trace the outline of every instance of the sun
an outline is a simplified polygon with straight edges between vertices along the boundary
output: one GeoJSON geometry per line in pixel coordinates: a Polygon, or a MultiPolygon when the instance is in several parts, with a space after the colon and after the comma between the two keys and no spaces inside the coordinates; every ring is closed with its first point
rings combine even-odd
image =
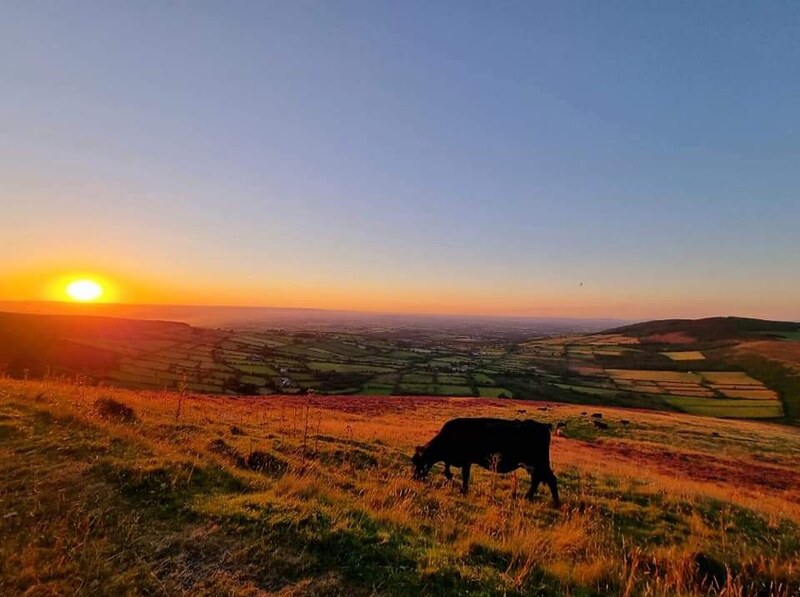
{"type": "Polygon", "coordinates": [[[75,301],[80,302],[92,302],[103,296],[103,288],[98,282],[87,279],[81,279],[70,282],[66,287],[66,292],[69,297],[75,301]]]}

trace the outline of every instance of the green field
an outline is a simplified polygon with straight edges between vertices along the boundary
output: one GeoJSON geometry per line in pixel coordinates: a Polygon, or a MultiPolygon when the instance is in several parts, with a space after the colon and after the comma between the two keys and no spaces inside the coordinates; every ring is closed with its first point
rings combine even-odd
{"type": "Polygon", "coordinates": [[[472,391],[469,386],[459,385],[449,385],[437,384],[435,392],[433,392],[434,395],[447,396],[468,396],[472,395],[472,391]]]}
{"type": "Polygon", "coordinates": [[[493,378],[486,374],[481,372],[475,372],[472,376],[477,386],[492,386],[497,385],[493,378]]]}
{"type": "Polygon", "coordinates": [[[422,373],[407,373],[403,375],[401,381],[404,384],[434,384],[434,377],[432,374],[422,373]]]}
{"type": "Polygon", "coordinates": [[[324,372],[328,371],[343,372],[353,372],[373,374],[378,373],[384,373],[394,371],[390,367],[370,365],[337,363],[329,362],[311,361],[306,364],[310,369],[324,372]]]}
{"type": "Polygon", "coordinates": [[[723,418],[777,418],[783,415],[780,403],[776,401],[737,399],[707,399],[691,397],[673,396],[665,396],[664,401],[684,412],[691,414],[712,416],[723,418]]]}
{"type": "Polygon", "coordinates": [[[512,393],[504,388],[500,387],[479,387],[478,389],[480,397],[486,397],[493,398],[504,397],[508,398],[512,397],[512,393]]]}

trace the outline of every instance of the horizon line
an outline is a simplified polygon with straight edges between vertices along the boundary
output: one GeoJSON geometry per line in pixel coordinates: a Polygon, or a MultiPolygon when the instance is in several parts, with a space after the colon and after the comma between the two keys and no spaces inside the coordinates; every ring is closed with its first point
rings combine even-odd
{"type": "Polygon", "coordinates": [[[546,315],[518,315],[487,313],[453,313],[430,311],[390,311],[346,309],[335,309],[319,307],[297,307],[254,305],[196,304],[166,303],[136,303],[95,301],[86,303],[67,301],[39,299],[0,299],[0,305],[26,304],[61,305],[69,308],[88,309],[95,307],[135,307],[170,308],[225,309],[235,309],[301,311],[332,313],[354,314],[431,317],[474,318],[518,319],[529,319],[605,321],[633,322],[646,320],[639,318],[627,318],[607,316],[590,317],[586,316],[546,315]]]}
{"type": "MultiPolygon", "coordinates": [[[[609,321],[631,323],[650,321],[679,320],[697,320],[713,318],[735,317],[757,319],[769,321],[770,319],[748,315],[721,314],[696,317],[683,316],[630,318],[607,316],[590,317],[586,316],[546,315],[518,315],[483,313],[410,312],[344,309],[334,309],[318,307],[296,307],[253,305],[191,304],[169,303],[140,303],[106,302],[80,303],[76,302],[38,299],[19,299],[15,300],[1,299],[0,305],[22,304],[35,305],[59,305],[67,308],[82,309],[90,309],[94,307],[171,308],[208,309],[265,310],[374,315],[410,317],[433,317],[475,319],[540,320],[601,321],[609,321]]],[[[800,317],[773,321],[800,322],[800,317]]]]}

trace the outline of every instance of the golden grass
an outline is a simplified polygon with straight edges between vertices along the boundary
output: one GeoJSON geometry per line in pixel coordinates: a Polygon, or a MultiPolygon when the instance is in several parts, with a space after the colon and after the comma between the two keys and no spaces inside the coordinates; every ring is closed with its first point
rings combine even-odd
{"type": "Polygon", "coordinates": [[[743,372],[699,372],[702,377],[711,383],[724,384],[749,385],[759,386],[763,386],[762,382],[751,377],[743,372]]]}
{"type": "Polygon", "coordinates": [[[666,356],[675,361],[683,361],[704,360],[705,358],[702,352],[698,351],[680,351],[676,352],[666,352],[660,353],[666,356]]]}
{"type": "Polygon", "coordinates": [[[0,420],[9,435],[0,435],[0,471],[12,482],[0,492],[0,508],[18,515],[0,521],[0,593],[107,593],[268,595],[475,594],[596,594],[663,595],[745,594],[766,583],[765,595],[787,596],[799,586],[788,584],[800,568],[800,474],[795,470],[800,451],[800,429],[745,421],[727,421],[657,412],[601,408],[610,431],[596,433],[580,406],[536,403],[512,400],[378,397],[297,397],[237,398],[123,390],[0,380],[0,420]],[[543,498],[530,504],[522,499],[529,479],[523,474],[501,476],[477,470],[470,495],[463,496],[436,471],[427,484],[411,480],[408,459],[415,445],[432,438],[444,421],[456,416],[494,416],[568,422],[566,437],[553,438],[553,467],[560,478],[564,507],[554,512],[543,498]],[[99,417],[93,406],[100,396],[116,400],[133,409],[137,420],[126,424],[99,417]],[[253,471],[237,465],[231,455],[265,454],[286,465],[279,472],[253,471]],[[697,554],[732,568],[717,588],[698,575],[697,554]]]}
{"type": "Polygon", "coordinates": [[[702,382],[702,377],[694,373],[673,371],[637,370],[615,369],[607,369],[607,373],[614,379],[634,380],[641,381],[674,382],[687,382],[698,383],[702,382]]]}
{"type": "Polygon", "coordinates": [[[771,400],[778,400],[778,395],[773,391],[764,387],[755,389],[750,386],[748,386],[737,388],[731,388],[716,386],[712,386],[725,396],[732,398],[771,400]]]}

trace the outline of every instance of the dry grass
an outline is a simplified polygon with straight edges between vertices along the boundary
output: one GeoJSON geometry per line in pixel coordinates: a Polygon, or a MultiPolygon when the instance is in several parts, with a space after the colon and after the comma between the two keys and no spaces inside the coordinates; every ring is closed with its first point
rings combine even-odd
{"type": "Polygon", "coordinates": [[[622,369],[607,369],[607,372],[613,379],[630,380],[655,381],[660,382],[674,382],[697,383],[702,382],[702,377],[694,373],[675,371],[632,370],[622,369]]]}
{"type": "Polygon", "coordinates": [[[800,591],[800,474],[795,471],[800,449],[798,428],[643,411],[601,409],[610,431],[598,434],[580,407],[507,400],[379,397],[234,398],[104,389],[0,380],[0,508],[0,594],[54,594],[399,595],[524,594],[547,595],[795,595],[800,591]],[[411,480],[408,457],[414,446],[429,439],[449,417],[479,415],[567,422],[567,437],[554,438],[552,452],[565,506],[552,510],[544,496],[531,504],[522,499],[529,479],[522,474],[501,476],[478,470],[468,497],[436,472],[427,484],[411,480]],[[126,422],[99,415],[94,403],[107,398],[133,410],[135,418],[126,422]]]}
{"type": "Polygon", "coordinates": [[[763,387],[763,384],[759,381],[742,372],[700,372],[703,378],[712,383],[721,384],[751,385],[758,387],[763,387]]]}
{"type": "Polygon", "coordinates": [[[736,346],[735,352],[744,355],[750,354],[757,355],[782,364],[795,374],[800,374],[800,342],[796,341],[767,340],[761,341],[744,342],[736,346]]]}
{"type": "Polygon", "coordinates": [[[675,361],[685,361],[704,360],[705,358],[702,352],[696,351],[680,351],[676,352],[663,352],[662,354],[666,356],[675,361]]]}

